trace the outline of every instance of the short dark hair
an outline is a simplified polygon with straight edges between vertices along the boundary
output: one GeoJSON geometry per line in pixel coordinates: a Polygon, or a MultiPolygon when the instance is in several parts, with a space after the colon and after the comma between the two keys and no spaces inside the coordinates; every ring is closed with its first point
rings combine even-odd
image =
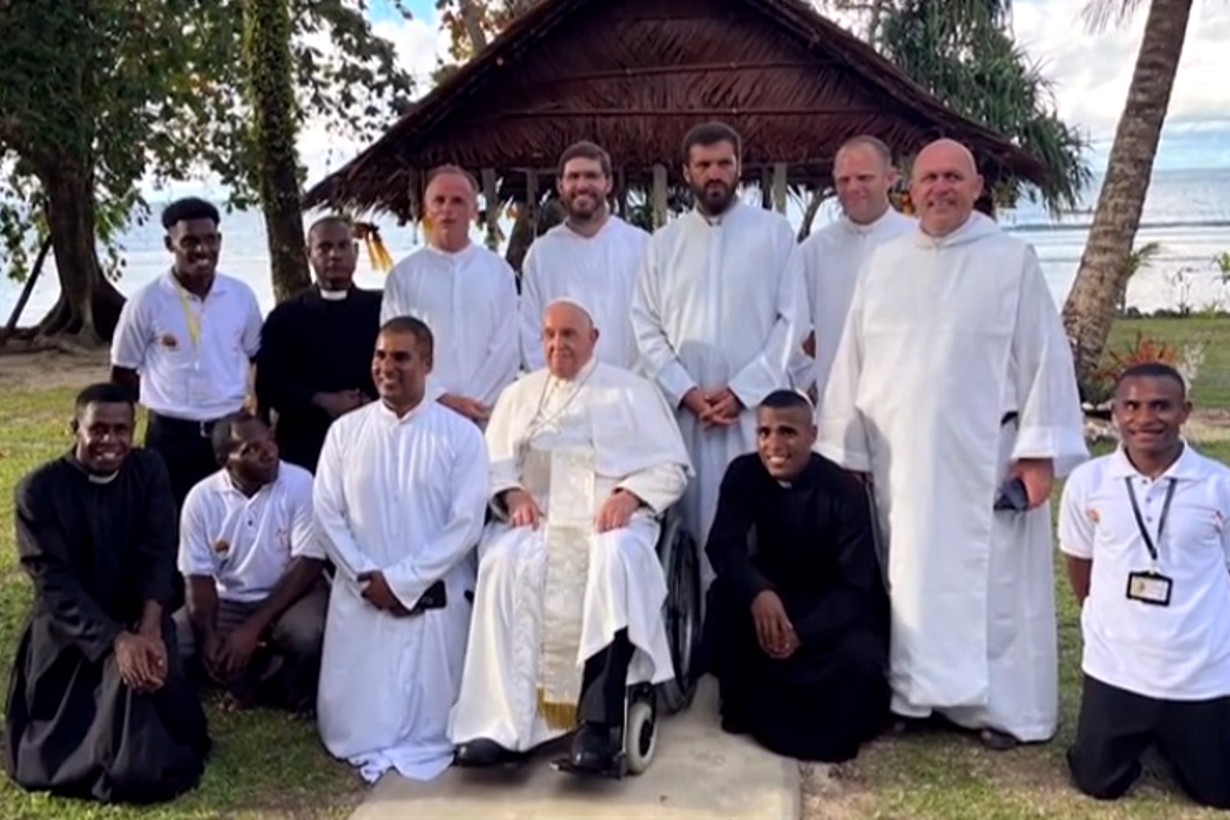
{"type": "Polygon", "coordinates": [[[1130,366],[1121,372],[1115,381],[1116,393],[1125,380],[1136,378],[1163,378],[1172,380],[1179,385],[1182,397],[1186,398],[1187,385],[1185,379],[1179,371],[1170,365],[1160,362],[1144,362],[1130,366]]]}
{"type": "Polygon", "coordinates": [[[77,394],[74,407],[76,416],[80,416],[90,404],[126,404],[134,412],[136,399],[130,387],[113,382],[101,382],[88,385],[77,394]]]}
{"type": "Polygon", "coordinates": [[[335,225],[344,227],[350,231],[353,237],[354,226],[352,221],[346,217],[335,214],[329,214],[315,220],[310,226],[307,232],[308,238],[319,228],[328,225],[335,225]]]}
{"type": "Polygon", "coordinates": [[[719,121],[711,121],[695,126],[687,132],[682,143],[682,150],[683,160],[685,164],[689,161],[691,148],[696,145],[709,146],[728,141],[734,148],[736,157],[741,156],[742,142],[740,135],[731,126],[719,121]]]}
{"type": "Polygon", "coordinates": [[[892,151],[885,142],[875,136],[863,134],[853,137],[842,143],[837,152],[839,154],[846,150],[858,147],[867,147],[872,149],[886,165],[892,166],[893,160],[892,151]]]}
{"type": "Polygon", "coordinates": [[[605,177],[610,178],[612,174],[612,163],[608,152],[594,142],[584,140],[571,144],[560,156],[557,169],[557,175],[562,179],[566,164],[573,159],[582,158],[598,162],[605,177]]]}
{"type": "Polygon", "coordinates": [[[216,459],[220,464],[224,463],[237,444],[236,428],[243,424],[251,422],[264,422],[261,418],[245,409],[237,411],[222,418],[215,422],[211,432],[211,445],[216,459]]]}
{"type": "Polygon", "coordinates": [[[220,223],[220,215],[218,209],[211,203],[203,199],[195,197],[189,197],[177,200],[169,204],[162,213],[161,221],[163,228],[169,230],[178,223],[182,221],[201,219],[211,219],[216,225],[220,223]]]}
{"type": "Polygon", "coordinates": [[[401,333],[413,335],[417,343],[427,355],[434,357],[434,336],[426,323],[412,316],[404,315],[391,318],[382,324],[379,331],[380,334],[391,333],[401,333]]]}
{"type": "Polygon", "coordinates": [[[473,174],[458,165],[450,164],[444,164],[436,167],[430,170],[427,175],[424,182],[424,191],[436,179],[442,176],[451,175],[461,176],[467,181],[473,193],[477,196],[481,191],[481,187],[473,174]]]}
{"type": "Polygon", "coordinates": [[[810,414],[813,410],[813,406],[806,396],[794,390],[779,389],[766,396],[759,404],[759,408],[772,409],[804,409],[810,414]]]}

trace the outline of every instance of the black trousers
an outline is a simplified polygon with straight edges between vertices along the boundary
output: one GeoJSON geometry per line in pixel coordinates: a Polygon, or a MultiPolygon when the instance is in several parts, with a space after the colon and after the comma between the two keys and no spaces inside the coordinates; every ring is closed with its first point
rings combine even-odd
{"type": "Polygon", "coordinates": [[[158,453],[163,459],[167,467],[177,510],[182,510],[184,500],[193,486],[219,469],[210,438],[213,422],[196,422],[161,415],[151,411],[148,415],[148,423],[145,439],[145,447],[158,453]]]}
{"type": "Polygon", "coordinates": [[[634,652],[634,648],[628,637],[626,628],[615,633],[612,643],[586,661],[583,671],[582,694],[578,707],[578,719],[583,722],[615,727],[623,724],[628,668],[634,652]]]}
{"type": "Polygon", "coordinates": [[[1163,757],[1172,765],[1177,782],[1195,802],[1217,808],[1230,809],[1230,696],[1201,701],[1159,700],[1138,695],[1085,676],[1076,740],[1066,755],[1075,786],[1087,795],[1100,799],[1115,799],[1123,795],[1141,774],[1140,759],[1148,747],[1156,743],[1163,757]]]}

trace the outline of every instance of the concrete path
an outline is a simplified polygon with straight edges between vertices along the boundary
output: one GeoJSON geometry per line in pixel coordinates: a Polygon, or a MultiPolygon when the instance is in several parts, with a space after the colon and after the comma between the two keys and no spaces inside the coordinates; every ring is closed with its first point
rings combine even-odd
{"type": "Polygon", "coordinates": [[[716,714],[716,689],[713,679],[706,677],[690,710],[666,719],[660,727],[658,755],[646,773],[619,781],[575,777],[551,770],[549,763],[559,750],[544,751],[518,770],[480,771],[453,768],[431,783],[417,783],[392,775],[384,776],[352,816],[352,820],[471,818],[486,820],[519,820],[532,818],[693,820],[720,818],[727,820],[797,820],[801,806],[798,763],[766,753],[745,737],[733,737],[720,731],[716,714]]]}

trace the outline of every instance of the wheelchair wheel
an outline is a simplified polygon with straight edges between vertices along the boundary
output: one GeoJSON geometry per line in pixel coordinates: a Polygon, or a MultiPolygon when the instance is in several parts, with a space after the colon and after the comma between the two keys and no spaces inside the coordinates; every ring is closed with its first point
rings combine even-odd
{"type": "Polygon", "coordinates": [[[667,521],[662,544],[661,559],[668,587],[668,591],[663,613],[668,643],[676,675],[674,679],[657,686],[657,702],[663,714],[673,714],[689,706],[695,694],[698,677],[695,658],[701,637],[701,616],[702,608],[699,557],[695,541],[682,527],[676,517],[667,521]]]}
{"type": "Polygon", "coordinates": [[[639,775],[649,768],[656,751],[657,729],[653,705],[645,700],[637,699],[629,706],[624,736],[624,749],[627,771],[631,775],[639,775]]]}

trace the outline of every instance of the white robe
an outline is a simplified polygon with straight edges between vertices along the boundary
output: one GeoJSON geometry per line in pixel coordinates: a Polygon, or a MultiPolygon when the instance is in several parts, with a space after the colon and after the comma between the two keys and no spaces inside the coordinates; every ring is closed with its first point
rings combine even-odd
{"type": "Polygon", "coordinates": [[[965,727],[998,729],[1027,742],[1051,738],[1057,723],[1057,655],[1049,506],[1023,514],[992,511],[997,491],[1016,459],[1052,458],[1059,477],[1087,457],[1073,363],[1059,318],[1032,248],[1002,232],[989,218],[977,213],[952,235],[934,240],[918,231],[879,246],[863,269],[820,412],[819,452],[852,470],[872,472],[882,529],[888,541],[888,578],[892,606],[891,675],[894,712],[917,718],[938,710],[965,727]],[[1002,423],[1011,412],[1019,413],[1019,423],[1002,423]]]}
{"type": "Polygon", "coordinates": [[[531,245],[523,265],[520,310],[522,360],[527,373],[545,367],[542,333],[543,314],[548,304],[562,296],[584,303],[600,333],[595,354],[600,361],[630,370],[635,368],[638,356],[637,346],[629,316],[636,283],[650,237],[648,233],[612,215],[595,236],[587,238],[576,233],[565,223],[553,227],[531,245]]]}
{"type": "Polygon", "coordinates": [[[491,408],[501,391],[516,378],[520,362],[517,322],[518,301],[514,271],[500,256],[474,243],[453,254],[427,246],[409,255],[392,269],[385,286],[381,310],[381,324],[397,316],[410,315],[426,323],[434,336],[433,368],[429,376],[427,394],[433,401],[446,393],[472,398],[491,408]]]}
{"type": "Polygon", "coordinates": [[[336,569],[326,622],[318,697],[318,725],[328,752],[355,765],[369,782],[391,767],[407,778],[431,779],[450,765],[452,748],[447,738],[447,719],[458,690],[470,613],[465,593],[474,587],[474,547],[480,536],[486,508],[489,467],[481,432],[461,416],[434,402],[424,401],[401,420],[379,401],[340,417],[328,431],[315,481],[314,501],[316,525],[336,569]],[[377,609],[360,596],[359,572],[381,569],[394,595],[409,610],[437,579],[445,579],[447,606],[400,619],[377,609]]]}
{"type": "Polygon", "coordinates": [[[867,225],[860,225],[844,216],[808,237],[800,246],[800,250],[810,310],[809,322],[814,334],[815,348],[814,359],[799,352],[792,370],[795,383],[804,390],[815,384],[818,396],[822,396],[851,303],[859,271],[874,248],[887,241],[917,229],[917,220],[890,208],[880,218],[867,225]]]}
{"type": "MultiPolygon", "coordinates": [[[[755,408],[769,393],[789,386],[787,364],[805,334],[806,295],[795,235],[787,220],[779,214],[738,202],[714,225],[697,211],[688,212],[653,234],[633,303],[632,318],[644,367],[661,387],[675,412],[696,473],[684,497],[684,523],[703,548],[715,513],[721,481],[731,460],[755,449],[755,408]],[[745,406],[736,425],[706,429],[680,402],[691,388],[717,389],[728,386],[745,406]]],[[[703,586],[707,588],[714,575],[707,559],[701,557],[703,586]]]]}
{"type": "MultiPolygon", "coordinates": [[[[593,449],[594,516],[615,488],[627,488],[650,506],[635,513],[629,527],[589,536],[588,577],[576,580],[584,587],[579,644],[572,659],[578,677],[585,661],[610,643],[616,631],[626,628],[634,650],[627,681],[660,683],[675,676],[661,612],[667,586],[655,550],[659,527],[654,517],[682,497],[690,465],[673,416],[653,384],[624,370],[592,360],[571,383],[552,378],[544,369],[527,375],[510,387],[498,402],[486,434],[492,463],[491,496],[500,520],[490,523],[480,548],[479,578],[461,692],[451,718],[450,736],[457,744],[484,737],[512,750],[528,750],[565,732],[550,726],[539,713],[537,693],[543,678],[540,650],[553,625],[544,618],[547,558],[546,529],[511,528],[495,498],[506,490],[533,483],[525,480],[525,456],[531,444],[537,451],[579,446],[593,449]]],[[[545,517],[552,517],[551,497],[537,491],[534,498],[545,517]]]]}

